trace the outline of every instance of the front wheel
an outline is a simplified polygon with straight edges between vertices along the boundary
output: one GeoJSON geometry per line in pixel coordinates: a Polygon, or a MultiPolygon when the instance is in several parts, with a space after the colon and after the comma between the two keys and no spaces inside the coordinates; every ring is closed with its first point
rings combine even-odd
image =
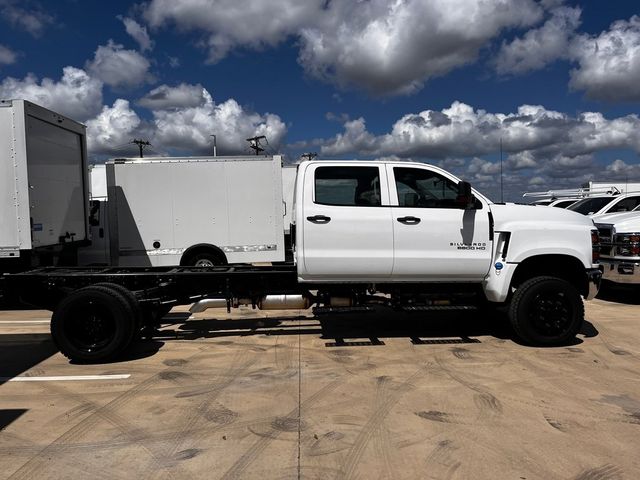
{"type": "Polygon", "coordinates": [[[584,307],[581,296],[574,287],[566,281],[555,277],[539,276],[527,280],[516,289],[509,307],[509,318],[517,336],[527,344],[538,346],[555,346],[568,344],[580,330],[584,319],[584,307]]]}

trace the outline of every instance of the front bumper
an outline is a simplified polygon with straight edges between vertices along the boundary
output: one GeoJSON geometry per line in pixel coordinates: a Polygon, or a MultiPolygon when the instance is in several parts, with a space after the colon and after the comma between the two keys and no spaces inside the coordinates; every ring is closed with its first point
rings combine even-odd
{"type": "Polygon", "coordinates": [[[600,259],[600,264],[604,267],[603,279],[616,283],[629,284],[640,284],[640,261],[624,261],[618,260],[600,259]]]}
{"type": "Polygon", "coordinates": [[[597,294],[600,287],[603,274],[600,268],[592,268],[586,270],[587,277],[588,281],[588,293],[584,300],[590,300],[594,298],[597,294]]]}

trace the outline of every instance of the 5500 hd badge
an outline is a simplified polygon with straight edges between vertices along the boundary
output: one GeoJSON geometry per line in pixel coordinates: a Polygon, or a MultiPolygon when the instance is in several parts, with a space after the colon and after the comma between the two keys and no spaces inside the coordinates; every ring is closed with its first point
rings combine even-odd
{"type": "Polygon", "coordinates": [[[450,247],[454,247],[458,250],[486,250],[486,243],[482,242],[465,243],[461,242],[450,242],[450,247]]]}

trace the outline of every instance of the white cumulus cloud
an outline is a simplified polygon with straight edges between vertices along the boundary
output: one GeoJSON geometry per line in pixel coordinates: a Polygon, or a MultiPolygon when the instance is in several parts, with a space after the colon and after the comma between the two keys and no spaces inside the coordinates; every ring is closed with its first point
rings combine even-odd
{"type": "Polygon", "coordinates": [[[131,109],[128,101],[123,99],[117,99],[111,107],[107,106],[103,106],[102,110],[97,116],[86,123],[87,127],[87,148],[90,153],[94,155],[114,154],[122,152],[121,146],[132,141],[134,134],[140,133],[138,130],[141,124],[141,121],[137,114],[131,109]]]}
{"type": "Polygon", "coordinates": [[[485,111],[460,102],[454,102],[450,107],[440,110],[425,110],[418,113],[404,115],[392,125],[388,133],[377,135],[368,131],[364,118],[345,121],[342,132],[331,138],[320,142],[321,157],[347,156],[362,157],[415,159],[437,164],[472,182],[494,198],[499,198],[500,172],[499,153],[502,140],[505,197],[514,200],[525,191],[545,185],[549,188],[575,188],[587,181],[602,178],[627,178],[631,181],[640,181],[640,165],[617,160],[605,167],[596,162],[597,152],[617,150],[630,150],[640,154],[640,118],[634,114],[608,119],[600,112],[587,112],[573,116],[537,105],[521,105],[515,112],[505,113],[485,111]]]}
{"type": "Polygon", "coordinates": [[[499,152],[501,138],[505,154],[518,154],[520,158],[514,158],[513,163],[523,168],[528,164],[532,166],[540,158],[553,156],[561,153],[570,158],[608,149],[627,148],[640,152],[640,118],[635,114],[607,120],[601,113],[587,112],[574,117],[536,105],[522,105],[513,113],[493,113],[459,102],[454,102],[451,106],[440,111],[426,110],[418,113],[405,115],[394,123],[389,133],[376,136],[367,131],[364,119],[353,120],[345,123],[343,132],[328,140],[322,148],[323,155],[335,155],[354,154],[382,156],[394,154],[403,157],[417,156],[430,158],[467,157],[479,156],[499,152]]]}
{"type": "Polygon", "coordinates": [[[209,52],[209,61],[217,62],[235,48],[259,48],[275,45],[290,36],[298,39],[300,63],[310,75],[343,87],[361,88],[378,95],[406,94],[419,90],[427,80],[475,61],[481,49],[506,29],[530,26],[541,20],[545,6],[532,0],[370,0],[366,1],[336,0],[329,2],[325,0],[258,2],[247,0],[152,0],[145,6],[144,15],[152,29],[174,24],[178,30],[202,32],[209,52]]]}
{"type": "Polygon", "coordinates": [[[146,27],[141,25],[133,19],[128,17],[119,17],[122,21],[125,27],[126,32],[137,42],[142,52],[153,49],[154,43],[149,36],[148,32],[146,27]]]}
{"type": "Polygon", "coordinates": [[[640,180],[640,164],[630,164],[620,159],[616,159],[605,167],[605,179],[613,179],[621,181],[631,180],[630,181],[636,180],[636,181],[640,180]]]}
{"type": "Polygon", "coordinates": [[[233,49],[237,47],[257,48],[276,45],[321,14],[325,0],[283,0],[275,2],[243,0],[183,0],[179,2],[172,0],[153,0],[148,3],[144,14],[146,19],[152,27],[159,27],[166,24],[175,24],[179,30],[188,31],[193,30],[203,32],[207,37],[205,43],[209,51],[208,61],[216,62],[222,59],[233,49]]]}
{"type": "Polygon", "coordinates": [[[587,96],[594,99],[612,101],[640,101],[640,16],[633,16],[629,21],[621,20],[613,23],[610,29],[596,36],[584,35],[579,36],[574,43],[571,54],[579,65],[571,73],[570,85],[573,89],[584,90],[587,96]]]}
{"type": "Polygon", "coordinates": [[[9,48],[5,46],[0,44],[0,65],[7,65],[15,63],[17,57],[16,53],[9,48]]]}
{"type": "Polygon", "coordinates": [[[174,87],[166,85],[162,85],[150,91],[141,99],[137,103],[146,108],[153,110],[160,110],[180,108],[190,108],[204,105],[208,99],[207,92],[201,84],[194,85],[182,83],[174,87]]]}
{"type": "Polygon", "coordinates": [[[94,116],[102,107],[102,82],[88,75],[84,70],[68,66],[63,69],[62,78],[58,81],[44,77],[40,82],[35,75],[29,74],[22,80],[10,77],[5,78],[0,85],[0,97],[7,99],[25,99],[63,114],[75,120],[83,121],[94,116]]]}
{"type": "Polygon", "coordinates": [[[48,25],[53,24],[55,20],[53,16],[44,11],[38,3],[27,0],[17,1],[19,0],[0,0],[0,15],[15,27],[26,31],[35,37],[40,37],[48,25]]]}
{"type": "Polygon", "coordinates": [[[207,153],[211,151],[212,140],[211,135],[216,134],[219,151],[223,154],[236,154],[246,152],[246,138],[256,135],[265,135],[273,149],[276,153],[286,132],[286,126],[278,116],[273,114],[260,114],[248,111],[239,105],[233,98],[217,105],[209,93],[204,89],[204,103],[197,106],[153,111],[153,122],[155,143],[163,148],[172,149],[194,153],[207,153]]]}
{"type": "Polygon", "coordinates": [[[581,9],[577,7],[559,7],[551,11],[551,16],[542,26],[530,30],[521,37],[515,39],[509,43],[504,42],[502,46],[496,61],[496,69],[499,74],[522,74],[532,70],[537,70],[560,58],[568,58],[569,52],[569,46],[575,31],[580,24],[581,9]]]}
{"type": "Polygon", "coordinates": [[[93,60],[87,62],[86,67],[87,71],[106,84],[115,88],[131,88],[152,80],[151,74],[149,73],[150,63],[146,58],[136,51],[132,50],[127,50],[121,45],[110,40],[106,46],[102,45],[97,48],[93,60]]]}
{"type": "Polygon", "coordinates": [[[356,2],[345,0],[330,3],[320,21],[302,30],[302,45],[299,60],[309,74],[344,87],[360,87],[374,94],[402,94],[416,92],[430,78],[443,75],[458,67],[474,62],[481,48],[505,29],[530,25],[539,20],[543,11],[537,4],[528,0],[503,1],[499,0],[470,1],[466,0],[409,0],[356,2]]]}

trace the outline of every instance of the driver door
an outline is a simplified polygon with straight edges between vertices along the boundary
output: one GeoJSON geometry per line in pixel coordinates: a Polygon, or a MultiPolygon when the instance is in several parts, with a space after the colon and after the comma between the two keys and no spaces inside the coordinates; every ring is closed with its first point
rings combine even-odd
{"type": "Polygon", "coordinates": [[[459,182],[427,167],[393,164],[387,166],[387,176],[389,180],[394,242],[394,258],[392,272],[393,280],[420,281],[481,281],[489,271],[492,251],[489,230],[488,206],[481,200],[476,200],[475,209],[466,209],[457,203],[459,182]]]}

